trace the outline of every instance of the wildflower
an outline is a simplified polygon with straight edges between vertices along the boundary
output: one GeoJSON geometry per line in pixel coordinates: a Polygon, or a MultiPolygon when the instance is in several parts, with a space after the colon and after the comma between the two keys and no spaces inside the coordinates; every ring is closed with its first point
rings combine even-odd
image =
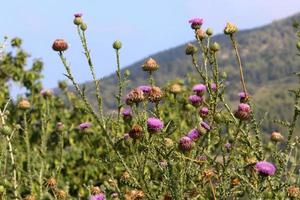
{"type": "Polygon", "coordinates": [[[138,89],[143,91],[144,94],[149,94],[151,91],[151,86],[141,85],[143,86],[139,86],[138,89]]]}
{"type": "Polygon", "coordinates": [[[125,181],[129,180],[130,176],[129,172],[127,171],[125,171],[122,173],[121,180],[125,181]]]}
{"type": "Polygon", "coordinates": [[[208,158],[204,155],[200,155],[199,157],[198,155],[196,159],[199,161],[206,161],[207,159],[208,158]]]}
{"type": "Polygon", "coordinates": [[[179,148],[183,151],[187,151],[191,150],[193,146],[193,142],[192,139],[186,136],[184,136],[180,139],[179,144],[179,148]]]}
{"type": "Polygon", "coordinates": [[[58,199],[65,199],[67,195],[65,191],[60,189],[61,190],[55,190],[55,194],[58,199]]]}
{"type": "Polygon", "coordinates": [[[127,121],[131,119],[132,117],[132,112],[131,108],[124,108],[122,111],[122,113],[124,121],[127,121]]]}
{"type": "Polygon", "coordinates": [[[282,133],[277,132],[273,132],[271,135],[271,140],[275,142],[279,142],[284,140],[284,137],[280,134],[282,133]]]}
{"type": "Polygon", "coordinates": [[[87,24],[86,24],[82,22],[80,25],[80,29],[83,31],[86,31],[87,27],[87,24]]]}
{"type": "Polygon", "coordinates": [[[201,28],[201,27],[204,22],[205,21],[201,18],[193,18],[188,21],[191,25],[191,28],[196,30],[201,28]]]}
{"type": "Polygon", "coordinates": [[[87,130],[88,129],[92,126],[92,124],[88,122],[84,122],[84,123],[79,124],[78,128],[83,131],[87,130]]]}
{"type": "Polygon", "coordinates": [[[162,130],[164,126],[163,122],[160,120],[156,118],[148,118],[147,123],[147,128],[149,133],[156,133],[162,130]]]}
{"type": "Polygon", "coordinates": [[[242,92],[238,93],[238,94],[240,98],[240,102],[242,103],[246,103],[248,101],[249,95],[250,94],[243,92],[242,92]]]}
{"type": "Polygon", "coordinates": [[[155,71],[159,69],[159,65],[157,63],[153,58],[149,58],[142,66],[142,68],[145,72],[146,71],[150,72],[155,71]]]}
{"type": "Polygon", "coordinates": [[[57,182],[55,178],[51,177],[47,180],[46,184],[48,187],[53,188],[57,185],[57,182]]]}
{"type": "Polygon", "coordinates": [[[143,199],[145,195],[143,191],[134,189],[135,190],[130,190],[126,192],[125,196],[125,200],[139,200],[143,199]]]}
{"type": "Polygon", "coordinates": [[[181,85],[180,85],[176,83],[174,85],[173,83],[170,87],[170,92],[174,94],[176,94],[180,93],[182,89],[181,85]]]}
{"type": "Polygon", "coordinates": [[[216,83],[211,83],[211,86],[210,84],[212,91],[216,91],[217,90],[217,86],[216,83]]]}
{"type": "Polygon", "coordinates": [[[190,97],[188,98],[190,103],[194,106],[197,107],[203,102],[203,98],[197,95],[190,95],[192,96],[188,96],[190,97]]]}
{"type": "Polygon", "coordinates": [[[159,87],[153,86],[151,89],[150,93],[149,94],[149,101],[153,103],[157,103],[162,99],[163,95],[163,93],[159,87]]]}
{"type": "Polygon", "coordinates": [[[126,142],[127,141],[131,138],[130,137],[129,133],[125,133],[123,136],[123,138],[126,142]]]}
{"type": "Polygon", "coordinates": [[[210,131],[211,128],[210,127],[206,122],[200,122],[197,128],[198,132],[202,134],[206,134],[209,130],[210,131]]]}
{"type": "Polygon", "coordinates": [[[224,33],[227,35],[231,35],[237,32],[238,31],[237,26],[232,23],[228,22],[227,21],[226,27],[224,29],[224,33]]]}
{"type": "Polygon", "coordinates": [[[129,93],[126,98],[126,103],[130,105],[133,103],[139,103],[143,101],[144,99],[144,95],[143,91],[137,88],[135,89],[134,89],[131,91],[129,93]],[[127,103],[128,102],[130,103],[127,103]]]}
{"type": "Polygon", "coordinates": [[[97,186],[93,186],[90,191],[90,192],[92,195],[96,195],[101,193],[101,189],[97,186]]]}
{"type": "Polygon", "coordinates": [[[65,40],[61,39],[56,39],[53,44],[52,47],[54,51],[58,51],[60,52],[64,51],[68,49],[68,45],[66,41],[65,43],[65,40]]]}
{"type": "Polygon", "coordinates": [[[121,41],[117,40],[113,43],[113,48],[116,50],[118,50],[122,48],[122,44],[121,41]]]}
{"type": "Polygon", "coordinates": [[[192,129],[192,131],[191,129],[187,135],[187,137],[188,137],[192,140],[194,141],[198,139],[200,136],[200,134],[197,129],[192,129]]]}
{"type": "Polygon", "coordinates": [[[231,143],[227,142],[229,143],[224,144],[225,149],[229,151],[231,148],[231,143]]]}
{"type": "Polygon", "coordinates": [[[53,91],[50,89],[43,89],[43,91],[42,89],[40,93],[42,97],[47,98],[51,97],[53,95],[53,91]]]}
{"type": "Polygon", "coordinates": [[[206,107],[202,107],[199,111],[200,116],[203,118],[207,117],[207,116],[209,113],[209,109],[206,107]]]}
{"type": "Polygon", "coordinates": [[[82,14],[81,13],[77,13],[73,15],[75,16],[73,17],[75,17],[73,21],[74,24],[77,25],[81,25],[83,22],[81,16],[82,18],[82,14]]]}
{"type": "Polygon", "coordinates": [[[195,92],[198,96],[203,96],[205,91],[206,91],[206,86],[203,84],[197,84],[195,85],[194,85],[192,89],[194,93],[195,92]]]}
{"type": "Polygon", "coordinates": [[[30,108],[31,106],[29,101],[25,99],[22,99],[18,104],[18,108],[23,109],[21,110],[26,110],[30,108]]]}
{"type": "Polygon", "coordinates": [[[213,35],[213,29],[212,28],[208,28],[206,31],[206,34],[209,36],[213,35]]]}
{"type": "Polygon", "coordinates": [[[134,139],[138,139],[143,135],[143,131],[141,126],[137,124],[134,124],[128,134],[129,134],[130,137],[134,139]]]}
{"type": "Polygon", "coordinates": [[[251,109],[249,105],[245,103],[240,103],[238,107],[238,110],[234,112],[235,117],[241,120],[245,120],[249,119],[251,113],[251,109]]]}
{"type": "Polygon", "coordinates": [[[256,163],[255,167],[258,172],[262,175],[267,176],[274,175],[276,170],[275,166],[271,163],[266,161],[260,161],[256,163]]]}
{"type": "Polygon", "coordinates": [[[199,38],[201,40],[205,39],[207,35],[206,36],[206,32],[202,29],[198,29],[196,32],[196,39],[199,38]]]}
{"type": "Polygon", "coordinates": [[[296,198],[299,197],[300,193],[300,191],[299,187],[295,186],[289,186],[287,189],[288,196],[292,198],[296,198]]]}
{"type": "Polygon", "coordinates": [[[102,193],[98,193],[100,194],[92,195],[88,198],[90,199],[88,200],[106,200],[106,198],[104,194],[102,193]]]}
{"type": "Polygon", "coordinates": [[[187,45],[185,51],[186,55],[192,55],[196,54],[198,50],[196,46],[190,43],[188,44],[187,45]]]}

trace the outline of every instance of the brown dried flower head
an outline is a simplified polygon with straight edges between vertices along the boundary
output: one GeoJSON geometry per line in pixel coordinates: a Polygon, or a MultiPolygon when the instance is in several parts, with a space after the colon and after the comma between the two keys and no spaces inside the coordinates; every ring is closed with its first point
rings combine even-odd
{"type": "Polygon", "coordinates": [[[52,47],[54,51],[58,51],[60,52],[64,51],[68,49],[68,45],[66,41],[62,39],[56,39],[53,44],[52,47]]]}
{"type": "Polygon", "coordinates": [[[28,195],[23,199],[26,200],[36,200],[36,197],[33,195],[28,195]]]}
{"type": "Polygon", "coordinates": [[[170,92],[174,94],[177,94],[181,92],[182,90],[182,88],[180,84],[175,83],[171,85],[170,88],[170,92]]]}
{"type": "Polygon", "coordinates": [[[26,110],[30,108],[30,106],[31,106],[29,101],[25,99],[22,99],[18,104],[18,108],[23,109],[21,110],[26,110]]]}
{"type": "Polygon", "coordinates": [[[271,140],[275,142],[279,142],[284,140],[284,137],[280,134],[282,133],[277,132],[273,132],[271,135],[271,140]]]}
{"type": "Polygon", "coordinates": [[[143,91],[137,88],[136,88],[132,90],[131,90],[128,95],[127,94],[126,101],[128,101],[134,103],[139,103],[143,101],[144,99],[144,95],[143,91]]]}
{"type": "Polygon", "coordinates": [[[149,97],[148,97],[150,102],[154,103],[158,103],[162,98],[163,97],[163,93],[159,87],[153,86],[151,89],[150,94],[149,92],[149,97]]]}
{"type": "Polygon", "coordinates": [[[143,134],[143,130],[141,126],[137,124],[134,124],[129,132],[129,136],[134,139],[139,139],[143,134]]]}
{"type": "Polygon", "coordinates": [[[155,71],[159,69],[159,65],[157,63],[153,58],[149,58],[142,66],[142,68],[145,72],[146,71],[150,72],[155,71]]]}
{"type": "Polygon", "coordinates": [[[57,182],[55,178],[54,177],[50,177],[47,181],[46,183],[47,187],[54,188],[57,184],[57,182]]]}
{"type": "Polygon", "coordinates": [[[230,22],[227,22],[226,26],[224,30],[224,33],[228,35],[231,35],[237,32],[238,30],[237,26],[234,24],[230,22]]]}
{"type": "Polygon", "coordinates": [[[66,199],[67,195],[65,191],[60,189],[55,191],[55,195],[56,195],[58,199],[66,199]]]}
{"type": "Polygon", "coordinates": [[[295,198],[299,197],[300,193],[300,191],[299,187],[295,186],[291,186],[287,188],[287,192],[289,197],[294,198],[295,198]]]}
{"type": "Polygon", "coordinates": [[[142,200],[145,196],[143,191],[139,190],[130,190],[126,192],[125,196],[125,200],[142,200]]]}
{"type": "Polygon", "coordinates": [[[101,187],[95,186],[93,186],[90,190],[91,195],[96,195],[101,193],[102,192],[100,188],[101,187]]]}
{"type": "Polygon", "coordinates": [[[204,170],[203,175],[205,178],[209,179],[215,175],[214,171],[211,169],[206,169],[208,170],[204,170]]]}

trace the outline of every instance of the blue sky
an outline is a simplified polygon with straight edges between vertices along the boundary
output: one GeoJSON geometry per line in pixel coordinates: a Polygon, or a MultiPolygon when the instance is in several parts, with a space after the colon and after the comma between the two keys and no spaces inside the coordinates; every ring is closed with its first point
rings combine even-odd
{"type": "Polygon", "coordinates": [[[153,0],[149,1],[137,0],[118,1],[80,0],[7,0],[1,4],[0,36],[21,37],[24,41],[24,48],[31,53],[33,58],[41,58],[45,64],[44,75],[45,73],[44,84],[46,88],[55,87],[58,80],[63,80],[64,69],[56,53],[51,50],[52,41],[57,38],[63,38],[71,45],[66,54],[73,69],[73,73],[80,83],[91,79],[82,51],[73,21],[73,14],[78,12],[83,13],[83,19],[89,25],[86,34],[98,77],[106,76],[114,72],[116,68],[114,51],[111,47],[114,40],[119,39],[124,43],[121,52],[121,63],[123,67],[152,54],[178,45],[193,39],[193,34],[187,22],[190,17],[202,17],[205,21],[204,27],[212,27],[216,32],[220,33],[227,21],[231,21],[238,25],[240,29],[245,29],[260,26],[281,18],[300,12],[300,0],[205,0],[153,0]]]}

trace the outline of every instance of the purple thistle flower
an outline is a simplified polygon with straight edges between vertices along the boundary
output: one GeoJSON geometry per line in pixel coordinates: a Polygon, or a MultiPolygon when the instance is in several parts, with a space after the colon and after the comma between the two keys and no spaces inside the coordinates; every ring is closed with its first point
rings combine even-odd
{"type": "Polygon", "coordinates": [[[204,107],[200,109],[199,112],[200,116],[203,118],[205,118],[209,113],[209,109],[206,107],[204,107]]]}
{"type": "Polygon", "coordinates": [[[188,21],[191,25],[192,29],[200,29],[200,28],[204,21],[202,18],[193,18],[188,21]]]}
{"type": "Polygon", "coordinates": [[[85,130],[91,127],[92,125],[92,124],[88,122],[83,122],[85,123],[82,123],[77,127],[81,130],[85,130]]]}
{"type": "Polygon", "coordinates": [[[162,130],[164,126],[163,122],[160,120],[156,118],[148,118],[147,123],[147,128],[150,133],[156,133],[162,130]]]}
{"type": "Polygon", "coordinates": [[[208,131],[211,129],[209,125],[205,122],[202,122],[200,123],[201,127],[202,127],[206,129],[208,131]]]}
{"type": "Polygon", "coordinates": [[[247,94],[249,93],[242,92],[238,93],[238,96],[241,98],[245,98],[249,95],[247,94]]]}
{"type": "Polygon", "coordinates": [[[188,137],[194,141],[198,139],[200,136],[200,134],[197,129],[192,129],[192,131],[191,129],[187,135],[187,137],[188,137]]]}
{"type": "Polygon", "coordinates": [[[194,93],[195,92],[197,95],[202,96],[203,96],[203,95],[206,90],[206,86],[202,84],[198,84],[194,85],[192,89],[194,93]]]}
{"type": "Polygon", "coordinates": [[[267,176],[274,175],[276,171],[276,166],[275,168],[274,164],[271,163],[266,161],[259,161],[261,162],[257,162],[255,166],[256,170],[262,175],[267,176]]]}
{"type": "Polygon", "coordinates": [[[106,198],[104,194],[103,193],[99,193],[101,194],[91,195],[89,198],[89,200],[106,200],[106,198]]]}
{"type": "Polygon", "coordinates": [[[227,142],[229,143],[224,144],[224,147],[228,150],[232,149],[231,148],[231,143],[227,142]]]}
{"type": "Polygon", "coordinates": [[[217,87],[216,83],[211,83],[211,86],[210,84],[212,91],[216,91],[217,87]]]}
{"type": "Polygon", "coordinates": [[[238,111],[241,111],[249,113],[251,110],[249,105],[245,103],[240,103],[238,107],[238,111]]]}
{"type": "Polygon", "coordinates": [[[143,85],[141,86],[139,86],[138,89],[142,90],[145,94],[149,94],[151,91],[151,86],[147,86],[143,85]]]}
{"type": "Polygon", "coordinates": [[[122,113],[124,121],[129,120],[132,118],[132,109],[130,108],[124,108],[122,111],[122,113]]]}
{"type": "Polygon", "coordinates": [[[41,96],[45,97],[49,97],[53,95],[53,91],[50,89],[42,89],[40,92],[41,96]]]}
{"type": "Polygon", "coordinates": [[[191,104],[196,107],[200,105],[203,101],[203,98],[199,96],[195,95],[190,95],[188,99],[191,104]]]}
{"type": "Polygon", "coordinates": [[[192,139],[186,136],[184,136],[180,139],[179,144],[179,148],[183,151],[187,151],[191,150],[193,146],[193,142],[192,139]]]}
{"type": "Polygon", "coordinates": [[[130,137],[129,133],[125,133],[123,136],[123,138],[126,142],[127,141],[131,138],[130,137]]]}
{"type": "Polygon", "coordinates": [[[82,17],[82,13],[76,13],[75,12],[74,17],[82,17]]]}
{"type": "Polygon", "coordinates": [[[202,156],[197,156],[197,158],[196,159],[200,161],[206,161],[207,159],[208,158],[204,155],[200,155],[202,156]]]}

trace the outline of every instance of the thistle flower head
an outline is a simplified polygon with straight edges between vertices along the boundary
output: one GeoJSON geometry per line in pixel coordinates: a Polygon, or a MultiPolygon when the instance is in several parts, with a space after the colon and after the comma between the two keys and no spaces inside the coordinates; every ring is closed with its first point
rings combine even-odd
{"type": "Polygon", "coordinates": [[[136,88],[132,90],[131,90],[126,97],[126,104],[131,105],[133,103],[139,103],[143,101],[144,99],[144,95],[143,91],[137,88],[136,88]]]}
{"type": "Polygon", "coordinates": [[[203,95],[206,90],[206,86],[203,84],[198,84],[194,85],[192,89],[194,93],[195,92],[197,95],[202,96],[203,96],[203,95]]]}
{"type": "Polygon", "coordinates": [[[74,17],[82,17],[82,13],[76,13],[75,12],[74,17]]]}
{"type": "Polygon", "coordinates": [[[52,48],[54,51],[58,51],[60,52],[64,51],[68,49],[68,45],[66,41],[62,39],[56,39],[53,43],[52,48]]]}
{"type": "Polygon", "coordinates": [[[26,99],[21,99],[23,100],[19,101],[18,106],[19,109],[26,110],[30,108],[31,107],[30,102],[26,99]]]}
{"type": "Polygon", "coordinates": [[[132,117],[132,109],[130,108],[124,108],[122,111],[123,118],[125,119],[125,120],[133,118],[132,117]]]}
{"type": "Polygon", "coordinates": [[[84,123],[79,124],[78,128],[83,131],[90,128],[92,125],[92,124],[88,122],[84,122],[84,123]]]}
{"type": "Polygon", "coordinates": [[[198,132],[203,135],[205,134],[209,131],[210,131],[211,128],[210,127],[206,122],[202,121],[203,122],[200,122],[197,128],[198,132]]]}
{"type": "Polygon", "coordinates": [[[93,186],[90,190],[91,195],[96,195],[101,193],[101,191],[100,187],[96,186],[93,186]]]}
{"type": "Polygon", "coordinates": [[[131,138],[130,137],[129,133],[125,133],[123,136],[123,138],[126,142],[127,141],[131,138]]]}
{"type": "Polygon", "coordinates": [[[150,72],[155,71],[159,69],[159,65],[157,63],[153,58],[149,58],[142,66],[142,68],[145,72],[146,71],[150,72]]]}
{"type": "Polygon", "coordinates": [[[151,89],[150,94],[149,92],[149,97],[148,97],[150,102],[155,103],[157,103],[162,99],[164,94],[163,93],[159,87],[153,86],[151,89]]]}
{"type": "Polygon", "coordinates": [[[192,55],[196,54],[198,50],[196,46],[190,43],[188,43],[185,50],[186,55],[192,55]]]}
{"type": "Polygon", "coordinates": [[[227,35],[231,35],[237,32],[238,30],[237,26],[234,24],[230,22],[227,22],[226,27],[224,29],[224,33],[227,35]]]}
{"type": "Polygon", "coordinates": [[[89,198],[89,200],[106,200],[106,198],[104,194],[103,193],[99,193],[101,194],[91,195],[89,198]]]}
{"type": "Polygon", "coordinates": [[[147,128],[150,133],[156,133],[162,130],[164,126],[163,122],[160,120],[156,118],[148,118],[147,123],[147,128]]]}
{"type": "Polygon", "coordinates": [[[197,95],[191,95],[191,97],[190,95],[188,99],[189,101],[193,106],[198,107],[203,102],[203,98],[197,95]]]}
{"type": "Polygon", "coordinates": [[[53,90],[49,89],[42,89],[40,92],[41,96],[45,97],[43,98],[48,98],[52,96],[53,94],[53,90]]]}
{"type": "Polygon", "coordinates": [[[281,133],[277,132],[272,132],[271,136],[271,140],[275,142],[279,142],[284,140],[284,138],[281,133]]]}
{"type": "Polygon", "coordinates": [[[293,186],[289,186],[287,189],[288,196],[292,198],[296,198],[300,196],[300,191],[299,187],[298,187],[294,185],[293,186]]]}
{"type": "Polygon", "coordinates": [[[240,102],[242,103],[246,103],[248,101],[249,95],[250,94],[243,92],[242,92],[238,93],[238,94],[240,98],[240,102]]]}
{"type": "Polygon", "coordinates": [[[179,148],[183,151],[187,151],[191,150],[193,146],[193,142],[192,139],[186,136],[184,136],[180,139],[179,144],[179,148]]]}
{"type": "Polygon", "coordinates": [[[212,83],[210,84],[212,91],[216,91],[217,90],[217,86],[216,83],[212,83]]]}
{"type": "Polygon", "coordinates": [[[201,27],[204,22],[205,21],[201,18],[193,18],[188,21],[191,25],[191,28],[196,30],[201,28],[201,27]]]}
{"type": "Polygon", "coordinates": [[[248,104],[244,103],[240,103],[238,107],[238,111],[249,112],[247,113],[251,112],[250,106],[248,104]]]}
{"type": "Polygon", "coordinates": [[[149,94],[151,91],[151,86],[143,85],[142,86],[138,86],[138,89],[143,91],[145,95],[146,94],[149,94]]]}
{"type": "Polygon", "coordinates": [[[262,174],[260,175],[269,176],[274,175],[276,170],[275,166],[271,163],[266,161],[260,161],[256,163],[255,167],[258,173],[262,174]]]}
{"type": "Polygon", "coordinates": [[[181,85],[176,83],[175,83],[171,85],[169,90],[170,90],[171,93],[176,94],[180,93],[182,89],[181,85]]]}
{"type": "Polygon", "coordinates": [[[134,124],[129,132],[129,136],[134,139],[140,139],[138,138],[142,137],[143,133],[143,130],[141,126],[137,124],[134,124]]]}
{"type": "Polygon", "coordinates": [[[207,37],[206,32],[202,29],[198,29],[196,32],[196,39],[199,38],[201,40],[205,39],[207,37]]]}
{"type": "Polygon", "coordinates": [[[188,137],[194,141],[198,139],[200,136],[200,134],[198,130],[197,129],[193,129],[189,131],[187,135],[187,137],[188,137]]]}
{"type": "Polygon", "coordinates": [[[209,109],[206,107],[202,107],[199,111],[200,116],[203,118],[205,118],[209,113],[209,109]]]}

